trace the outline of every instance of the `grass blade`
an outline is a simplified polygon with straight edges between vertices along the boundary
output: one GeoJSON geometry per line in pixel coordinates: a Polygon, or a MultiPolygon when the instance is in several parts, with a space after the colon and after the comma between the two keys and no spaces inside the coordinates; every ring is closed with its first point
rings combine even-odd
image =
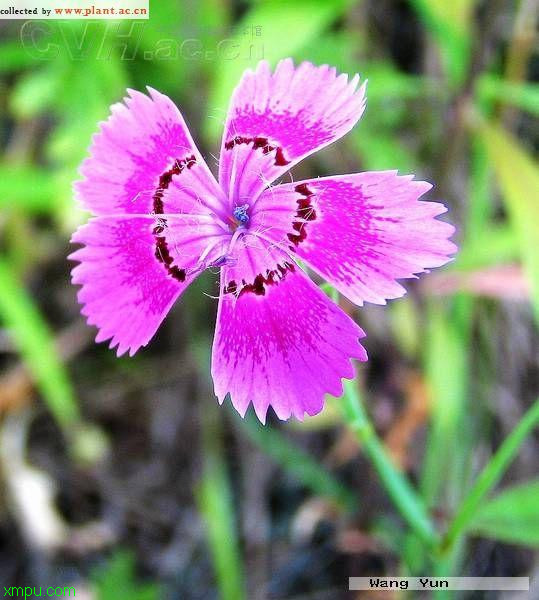
{"type": "Polygon", "coordinates": [[[449,309],[432,302],[429,308],[429,329],[424,351],[427,382],[431,392],[431,419],[421,482],[422,496],[428,507],[437,506],[442,498],[447,510],[458,503],[463,483],[463,470],[469,442],[466,429],[463,425],[469,381],[468,346],[470,328],[471,308],[470,299],[460,294],[449,309]]]}
{"type": "Polygon", "coordinates": [[[471,46],[471,19],[475,0],[454,0],[450,1],[444,0],[411,0],[411,4],[415,9],[427,28],[439,45],[442,56],[442,61],[449,77],[450,82],[455,86],[463,82],[469,62],[471,46]]]}
{"type": "Polygon", "coordinates": [[[202,480],[196,491],[196,498],[199,511],[206,525],[207,537],[221,600],[245,600],[244,571],[239,545],[237,521],[232,489],[226,465],[222,437],[222,425],[216,405],[210,401],[204,408],[204,412],[201,416],[204,465],[202,480]]]}
{"type": "Polygon", "coordinates": [[[539,398],[523,417],[519,423],[504,441],[500,447],[483,470],[461,505],[449,528],[441,547],[446,550],[450,549],[458,538],[469,526],[480,507],[485,497],[501,478],[516,455],[521,445],[529,434],[539,423],[539,398]]]}
{"type": "Polygon", "coordinates": [[[358,497],[339,482],[310,456],[290,442],[277,430],[268,426],[262,426],[252,415],[248,415],[240,424],[247,435],[265,454],[271,457],[286,470],[294,475],[307,487],[316,494],[329,498],[345,509],[352,510],[358,507],[358,497]]]}
{"type": "Polygon", "coordinates": [[[53,338],[48,326],[34,302],[14,275],[10,266],[4,259],[0,258],[0,317],[10,332],[17,347],[26,365],[36,382],[49,409],[59,424],[68,432],[68,428],[80,422],[80,415],[68,374],[56,350],[53,338]]]}
{"type": "Polygon", "coordinates": [[[484,74],[477,80],[477,96],[479,101],[482,105],[489,106],[495,103],[500,103],[526,111],[535,116],[539,116],[539,84],[529,83],[517,83],[495,76],[488,74],[484,74]]]}
{"type": "Polygon", "coordinates": [[[484,142],[499,183],[512,224],[518,236],[522,260],[531,283],[533,309],[539,323],[539,254],[537,242],[539,238],[539,205],[537,192],[539,188],[539,168],[528,154],[511,135],[496,124],[485,121],[480,121],[478,131],[484,142]]]}
{"type": "Polygon", "coordinates": [[[208,540],[222,600],[242,600],[245,596],[240,555],[237,540],[237,534],[230,485],[226,472],[224,462],[216,456],[206,466],[204,474],[197,496],[199,510],[206,524],[208,540]]]}

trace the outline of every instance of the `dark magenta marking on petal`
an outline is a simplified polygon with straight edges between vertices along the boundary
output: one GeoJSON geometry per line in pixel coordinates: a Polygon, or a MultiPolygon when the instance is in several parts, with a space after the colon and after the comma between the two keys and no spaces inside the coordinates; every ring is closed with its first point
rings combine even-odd
{"type": "Polygon", "coordinates": [[[170,255],[167,243],[165,237],[161,236],[155,238],[156,242],[155,257],[167,267],[173,262],[173,258],[170,255]]]}
{"type": "Polygon", "coordinates": [[[224,293],[227,294],[236,294],[237,290],[237,283],[233,280],[232,279],[224,289],[224,293]]]}
{"type": "Polygon", "coordinates": [[[285,166],[287,165],[291,162],[285,159],[283,151],[281,147],[277,147],[275,158],[275,165],[278,166],[285,166]]]}
{"type": "MultiPolygon", "coordinates": [[[[173,259],[170,253],[165,236],[161,235],[167,229],[167,222],[166,218],[158,218],[157,225],[153,228],[152,232],[155,237],[155,258],[164,265],[169,275],[181,282],[185,281],[186,273],[184,269],[181,269],[177,266],[171,266],[173,259]]],[[[186,168],[191,169],[196,163],[196,157],[193,155],[184,159],[176,159],[172,168],[162,174],[159,179],[159,184],[155,192],[152,197],[153,203],[153,214],[158,215],[164,213],[163,198],[164,191],[168,188],[174,176],[179,175],[186,168]]]]}
{"type": "Polygon", "coordinates": [[[238,298],[247,293],[252,293],[259,296],[265,295],[267,286],[276,285],[285,278],[289,272],[294,272],[296,266],[286,261],[281,265],[277,265],[277,268],[273,270],[266,270],[266,275],[258,274],[252,283],[248,283],[243,279],[240,286],[232,279],[224,289],[224,294],[233,294],[238,298]]]}
{"type": "Polygon", "coordinates": [[[183,269],[181,269],[176,265],[168,268],[168,271],[171,276],[177,280],[181,282],[185,281],[186,275],[186,271],[183,269]]]}
{"type": "MultiPolygon", "coordinates": [[[[309,188],[305,182],[296,186],[294,190],[302,196],[297,201],[298,208],[295,215],[295,219],[302,219],[300,220],[294,220],[292,226],[297,233],[287,235],[288,238],[296,247],[307,238],[307,223],[304,221],[312,221],[317,219],[316,211],[312,205],[312,199],[315,194],[309,188]]],[[[294,247],[289,246],[293,251],[294,247]]]]}
{"type": "Polygon", "coordinates": [[[236,136],[225,143],[225,149],[230,150],[237,145],[242,144],[248,144],[253,143],[253,149],[255,150],[262,149],[263,154],[268,154],[275,150],[275,160],[274,164],[277,166],[286,166],[291,162],[285,158],[283,150],[281,146],[273,145],[270,144],[268,138],[262,137],[252,137],[236,136]]]}

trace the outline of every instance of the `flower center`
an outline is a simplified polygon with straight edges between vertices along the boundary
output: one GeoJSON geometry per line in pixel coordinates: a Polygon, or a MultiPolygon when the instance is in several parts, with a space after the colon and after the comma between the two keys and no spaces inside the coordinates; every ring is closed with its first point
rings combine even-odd
{"type": "Polygon", "coordinates": [[[235,228],[233,229],[240,228],[246,228],[249,221],[249,213],[248,215],[249,204],[243,204],[245,205],[236,206],[233,211],[233,215],[235,228]]]}

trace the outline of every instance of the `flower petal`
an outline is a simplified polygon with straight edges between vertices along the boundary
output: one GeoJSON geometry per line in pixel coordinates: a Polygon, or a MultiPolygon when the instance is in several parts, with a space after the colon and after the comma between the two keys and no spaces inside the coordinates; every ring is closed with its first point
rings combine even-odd
{"type": "Polygon", "coordinates": [[[205,247],[220,238],[211,237],[214,230],[210,228],[201,235],[200,224],[188,222],[184,219],[169,217],[166,232],[154,233],[156,229],[155,218],[140,216],[96,217],[78,229],[71,241],[86,245],[71,254],[69,258],[81,262],[72,271],[73,283],[83,285],[77,297],[84,306],[81,312],[88,317],[88,323],[98,326],[97,342],[111,339],[110,348],[118,346],[117,354],[122,356],[128,349],[131,356],[142,346],[147,344],[177,298],[200,271],[197,267],[198,260],[205,247]]]}
{"type": "Polygon", "coordinates": [[[213,212],[223,215],[223,194],[195,145],[184,120],[174,103],[166,96],[148,87],[151,97],[131,89],[123,103],[114,104],[111,108],[111,116],[100,125],[100,132],[94,136],[90,151],[90,156],[83,161],[80,172],[85,178],[75,183],[75,193],[82,206],[97,215],[116,214],[148,214],[154,210],[160,190],[169,186],[171,180],[181,177],[183,187],[192,191],[185,199],[191,209],[190,197],[197,197],[205,212],[213,212]]]}
{"type": "Polygon", "coordinates": [[[410,278],[431,268],[440,266],[448,262],[457,247],[448,239],[454,232],[454,226],[434,218],[447,210],[441,203],[418,201],[420,197],[432,187],[429,183],[411,180],[413,176],[398,176],[395,171],[383,171],[322,178],[276,186],[265,191],[259,199],[252,217],[252,227],[281,246],[293,252],[352,301],[360,305],[365,301],[384,305],[387,299],[403,296],[405,289],[395,280],[410,278]]]}
{"type": "Polygon", "coordinates": [[[259,419],[264,422],[270,404],[280,419],[287,419],[292,415],[301,420],[305,414],[314,415],[322,410],[324,395],[328,393],[339,397],[342,393],[342,377],[351,378],[355,375],[350,358],[366,360],[366,353],[358,341],[365,333],[337,306],[296,266],[291,263],[287,255],[275,249],[271,250],[270,265],[280,253],[280,268],[267,269],[268,257],[259,247],[249,247],[242,255],[237,264],[222,275],[222,285],[213,350],[212,373],[217,398],[222,402],[228,392],[235,407],[243,417],[251,401],[259,419]],[[259,275],[252,280],[254,271],[259,271],[259,275]],[[230,287],[231,277],[237,286],[230,287]]]}
{"type": "Polygon", "coordinates": [[[253,201],[266,186],[303,158],[338,139],[350,130],[360,118],[365,106],[365,85],[356,90],[359,79],[357,75],[349,83],[346,75],[337,76],[335,69],[325,65],[317,67],[308,62],[302,62],[296,69],[291,58],[279,62],[273,75],[267,62],[261,60],[255,72],[249,69],[244,74],[232,97],[221,147],[219,180],[231,203],[237,205],[253,201]]]}

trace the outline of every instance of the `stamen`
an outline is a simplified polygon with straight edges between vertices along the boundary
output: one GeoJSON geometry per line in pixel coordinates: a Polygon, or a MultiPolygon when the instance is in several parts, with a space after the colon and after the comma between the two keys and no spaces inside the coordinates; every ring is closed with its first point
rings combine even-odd
{"type": "Polygon", "coordinates": [[[233,213],[234,218],[238,221],[240,225],[245,225],[249,221],[249,217],[248,212],[249,204],[245,204],[243,205],[235,207],[233,213]]]}

